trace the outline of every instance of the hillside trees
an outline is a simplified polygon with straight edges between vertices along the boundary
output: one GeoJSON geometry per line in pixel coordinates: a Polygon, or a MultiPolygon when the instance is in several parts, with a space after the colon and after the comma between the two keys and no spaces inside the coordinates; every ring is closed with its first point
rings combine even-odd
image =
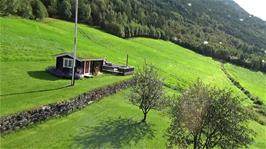
{"type": "Polygon", "coordinates": [[[48,12],[50,17],[56,17],[58,12],[58,7],[59,1],[57,0],[42,0],[42,1],[47,9],[48,12]]]}
{"type": "Polygon", "coordinates": [[[246,110],[242,106],[238,98],[233,95],[232,91],[224,89],[220,89],[209,87],[201,82],[202,81],[198,81],[187,90],[183,92],[177,103],[174,107],[172,111],[172,121],[167,131],[169,147],[173,147],[177,145],[182,148],[185,148],[191,145],[196,149],[207,149],[216,147],[221,148],[236,148],[247,147],[253,140],[253,136],[254,132],[248,128],[246,124],[250,118],[246,110]]]}
{"type": "Polygon", "coordinates": [[[1,0],[0,2],[0,6],[1,10],[0,10],[2,15],[17,15],[21,16],[25,18],[36,19],[40,19],[44,18],[48,16],[48,13],[45,6],[44,5],[40,0],[1,0]]]}
{"type": "MultiPolygon", "coordinates": [[[[19,8],[18,9],[17,15],[18,13],[18,15],[23,17],[26,18],[33,18],[33,9],[31,5],[31,1],[23,1],[25,2],[21,3],[19,8]]],[[[47,15],[47,12],[43,12],[45,13],[44,16],[47,15]]],[[[44,7],[40,8],[43,9],[43,8],[44,7]]]]}
{"type": "MultiPolygon", "coordinates": [[[[78,15],[80,20],[82,20],[82,22],[88,23],[90,22],[91,14],[91,7],[88,3],[88,1],[84,0],[79,0],[79,13],[78,15]]],[[[74,11],[74,3],[72,6],[72,14],[74,14],[73,9],[74,11]]]]}
{"type": "Polygon", "coordinates": [[[32,10],[32,14],[34,19],[42,19],[48,16],[48,13],[45,7],[41,1],[39,0],[34,0],[31,2],[32,10]]]}
{"type": "Polygon", "coordinates": [[[142,122],[146,122],[146,119],[149,112],[152,109],[158,108],[162,105],[163,101],[163,83],[157,69],[153,65],[145,63],[143,67],[137,72],[135,74],[133,78],[136,81],[136,85],[133,86],[131,90],[131,94],[129,99],[132,103],[136,105],[142,110],[144,117],[143,116],[142,122]]]}
{"type": "Polygon", "coordinates": [[[20,15],[16,12],[18,12],[18,9],[20,5],[19,0],[0,0],[0,7],[1,15],[7,15],[11,14],[16,15],[16,14],[20,15]]]}
{"type": "Polygon", "coordinates": [[[58,7],[58,11],[57,14],[63,18],[67,20],[70,20],[72,16],[71,7],[71,5],[70,0],[60,0],[57,7],[58,7]]]}
{"type": "Polygon", "coordinates": [[[125,37],[125,31],[123,26],[117,23],[107,23],[109,24],[105,24],[106,28],[107,31],[115,35],[125,37]]]}

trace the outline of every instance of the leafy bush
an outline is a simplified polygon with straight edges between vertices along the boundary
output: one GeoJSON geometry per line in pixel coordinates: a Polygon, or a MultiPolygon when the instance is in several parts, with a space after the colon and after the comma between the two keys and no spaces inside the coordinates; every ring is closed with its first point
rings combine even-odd
{"type": "Polygon", "coordinates": [[[261,105],[263,105],[263,102],[262,101],[258,99],[254,99],[254,104],[261,105]]]}

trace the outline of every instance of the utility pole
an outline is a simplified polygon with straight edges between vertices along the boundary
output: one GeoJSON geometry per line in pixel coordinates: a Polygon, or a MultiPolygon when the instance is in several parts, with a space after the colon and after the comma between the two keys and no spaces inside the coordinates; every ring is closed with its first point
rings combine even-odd
{"type": "Polygon", "coordinates": [[[78,0],[76,0],[75,7],[75,22],[74,37],[74,42],[73,57],[73,61],[72,65],[73,63],[72,69],[72,73],[71,86],[74,86],[75,84],[75,72],[76,62],[76,58],[77,42],[77,30],[78,14],[78,0]]]}

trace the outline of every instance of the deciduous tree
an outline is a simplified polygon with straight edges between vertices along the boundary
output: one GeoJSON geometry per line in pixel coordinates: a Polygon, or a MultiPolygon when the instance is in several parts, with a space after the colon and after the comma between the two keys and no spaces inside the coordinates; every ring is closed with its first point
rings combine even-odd
{"type": "Polygon", "coordinates": [[[232,91],[223,89],[218,89],[213,87],[209,87],[201,82],[202,81],[198,81],[193,85],[188,90],[184,91],[179,100],[174,107],[172,111],[172,121],[170,126],[167,131],[169,146],[170,147],[177,145],[181,147],[187,147],[193,145],[194,149],[207,149],[216,147],[225,148],[236,148],[247,147],[253,141],[252,137],[253,131],[246,126],[247,122],[250,118],[241,104],[238,97],[232,95],[232,91]]]}
{"type": "Polygon", "coordinates": [[[71,4],[69,0],[61,0],[58,4],[58,10],[59,8],[58,14],[62,17],[68,20],[70,19],[72,15],[71,9],[71,7],[72,9],[71,4]]]}
{"type": "Polygon", "coordinates": [[[39,0],[33,0],[31,6],[32,4],[32,9],[34,18],[42,19],[48,16],[48,13],[43,3],[39,0]]]}
{"type": "Polygon", "coordinates": [[[150,64],[145,63],[143,67],[139,69],[139,71],[135,73],[134,78],[135,82],[136,80],[136,85],[132,87],[131,92],[130,98],[129,98],[131,102],[139,107],[142,111],[144,116],[142,122],[146,122],[146,119],[148,114],[151,109],[159,108],[162,103],[163,99],[163,83],[162,79],[159,74],[159,72],[156,67],[150,64]]]}

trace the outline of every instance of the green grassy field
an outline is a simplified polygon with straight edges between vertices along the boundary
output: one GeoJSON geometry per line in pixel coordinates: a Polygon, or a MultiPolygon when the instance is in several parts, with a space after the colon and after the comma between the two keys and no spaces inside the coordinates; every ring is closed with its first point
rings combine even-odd
{"type": "Polygon", "coordinates": [[[49,74],[44,71],[46,67],[53,63],[47,62],[25,62],[7,62],[1,63],[1,70],[9,70],[7,71],[1,71],[1,93],[0,97],[1,103],[1,116],[20,111],[22,111],[58,101],[68,100],[69,98],[83,93],[89,90],[104,86],[119,81],[129,78],[130,77],[121,77],[117,76],[107,75],[98,76],[92,79],[77,80],[75,87],[69,87],[70,80],[60,79],[49,74]]]}
{"type": "MultiPolygon", "coordinates": [[[[103,75],[92,79],[78,80],[76,87],[67,87],[69,80],[59,79],[48,74],[44,71],[46,67],[54,65],[56,54],[71,50],[73,46],[73,24],[68,22],[52,19],[46,19],[40,22],[16,18],[0,18],[1,24],[1,30],[0,34],[1,42],[0,67],[1,91],[0,100],[1,104],[0,117],[13,113],[34,108],[46,104],[68,99],[81,93],[92,89],[129,78],[109,75],[103,75]]],[[[48,121],[39,125],[35,125],[31,128],[12,133],[1,138],[1,148],[25,148],[29,147],[42,148],[52,147],[57,148],[71,147],[74,148],[89,146],[88,141],[92,146],[102,144],[107,147],[144,148],[150,148],[165,147],[164,131],[169,125],[169,117],[163,116],[161,112],[152,111],[150,119],[150,123],[152,127],[144,126],[156,131],[155,138],[151,139],[147,136],[134,142],[128,142],[130,137],[139,138],[131,133],[144,130],[135,123],[142,117],[137,108],[128,103],[126,99],[126,93],[122,92],[98,103],[93,104],[85,109],[65,117],[48,121]],[[101,129],[110,125],[110,130],[101,135],[101,129]],[[120,137],[125,135],[125,141],[120,137]],[[121,131],[126,129],[133,132],[121,131]],[[118,143],[114,142],[118,139],[118,143]],[[116,133],[121,135],[117,136],[116,133]]],[[[145,59],[150,63],[155,64],[159,69],[167,84],[176,87],[181,90],[187,87],[195,80],[199,78],[206,82],[222,87],[232,88],[237,96],[246,97],[236,87],[232,85],[220,68],[220,63],[208,57],[204,57],[170,42],[144,38],[122,39],[85,25],[79,25],[78,42],[78,55],[85,58],[90,57],[98,57],[107,58],[108,61],[121,64],[125,63],[126,54],[129,54],[129,64],[137,67],[143,64],[145,59]]],[[[258,133],[254,148],[266,147],[265,139],[266,127],[251,121],[250,127],[254,128],[258,133]]],[[[258,92],[255,92],[250,89],[255,95],[259,96],[263,95],[264,86],[258,86],[249,81],[243,80],[258,92]]],[[[251,78],[260,76],[246,70],[246,75],[251,78]]],[[[175,94],[173,90],[166,88],[167,94],[175,94]]],[[[241,75],[241,68],[236,67],[235,71],[241,75]]],[[[251,102],[247,99],[243,103],[249,105],[251,102]]],[[[265,75],[261,74],[263,79],[265,75]]]]}
{"type": "Polygon", "coordinates": [[[224,66],[228,71],[235,79],[239,81],[242,86],[248,90],[254,95],[260,97],[258,98],[262,99],[265,104],[266,104],[266,75],[260,72],[253,72],[244,68],[233,66],[235,65],[230,65],[228,64],[224,66]]]}
{"type": "MultiPolygon", "coordinates": [[[[1,148],[5,149],[22,148],[36,148],[40,149],[51,148],[165,148],[166,143],[165,132],[169,125],[170,120],[166,114],[156,111],[151,111],[148,116],[147,125],[141,124],[139,123],[143,116],[141,111],[136,106],[132,106],[128,99],[128,91],[124,91],[104,99],[68,116],[56,119],[50,120],[44,123],[22,130],[10,134],[1,138],[1,148]]],[[[266,128],[255,122],[251,122],[250,125],[255,128],[260,128],[254,130],[258,133],[255,139],[257,141],[249,148],[265,148],[266,146],[264,141],[266,128]]]]}
{"type": "Polygon", "coordinates": [[[166,140],[163,135],[169,124],[169,119],[165,116],[153,110],[148,117],[148,121],[147,125],[139,123],[142,118],[142,114],[138,107],[131,105],[127,99],[127,92],[121,92],[113,96],[104,99],[97,103],[92,104],[83,110],[62,118],[52,120],[31,128],[23,130],[17,132],[1,138],[1,148],[76,148],[122,148],[164,148],[165,146],[166,140]]]}
{"type": "MultiPolygon", "coordinates": [[[[1,91],[1,101],[3,104],[0,115],[4,115],[34,107],[68,98],[89,89],[94,88],[95,84],[99,85],[101,81],[93,80],[80,81],[73,91],[67,92],[70,88],[63,88],[69,83],[65,80],[56,79],[43,71],[45,68],[54,64],[56,54],[66,51],[72,50],[73,25],[72,23],[51,19],[47,19],[41,22],[14,18],[1,18],[1,70],[1,81],[4,87],[1,91]],[[52,90],[59,89],[49,92],[36,92],[36,90],[52,90]],[[3,107],[10,105],[7,109],[3,107]],[[41,73],[41,80],[38,73],[41,73]],[[18,103],[18,97],[21,102],[18,103]],[[5,96],[11,94],[13,96],[5,96]],[[25,92],[28,94],[23,94],[25,92]]],[[[221,87],[232,87],[230,82],[220,69],[220,63],[215,61],[210,58],[202,56],[169,42],[158,40],[140,38],[125,40],[84,25],[80,25],[78,37],[78,55],[85,57],[103,57],[112,62],[122,64],[124,63],[126,54],[129,54],[129,63],[136,67],[142,64],[145,58],[149,62],[155,64],[161,71],[166,83],[172,86],[176,86],[182,90],[198,78],[200,78],[207,82],[215,84],[221,87]]],[[[123,79],[110,76],[112,78],[102,78],[104,84],[123,79]]],[[[241,93],[237,89],[233,87],[240,95],[241,93]]]]}

